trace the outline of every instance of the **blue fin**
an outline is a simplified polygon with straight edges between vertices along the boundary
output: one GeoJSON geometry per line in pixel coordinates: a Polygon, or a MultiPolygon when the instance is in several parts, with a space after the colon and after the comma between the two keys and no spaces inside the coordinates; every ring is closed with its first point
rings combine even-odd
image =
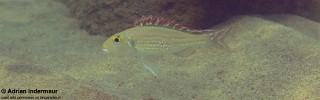
{"type": "Polygon", "coordinates": [[[158,66],[150,61],[151,60],[146,58],[148,57],[141,57],[141,60],[145,68],[149,70],[154,76],[158,77],[158,76],[154,70],[152,69],[158,69],[158,66]]]}

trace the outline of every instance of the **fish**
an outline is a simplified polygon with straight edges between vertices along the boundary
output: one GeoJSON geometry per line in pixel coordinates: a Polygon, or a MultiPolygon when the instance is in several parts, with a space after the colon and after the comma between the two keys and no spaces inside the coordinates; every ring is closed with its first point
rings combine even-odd
{"type": "Polygon", "coordinates": [[[114,34],[110,37],[103,43],[102,50],[112,55],[121,56],[134,56],[139,57],[144,67],[151,72],[154,76],[158,77],[158,76],[155,70],[159,68],[151,59],[155,57],[168,54],[172,54],[177,56],[184,57],[191,55],[195,52],[195,48],[200,46],[219,48],[224,51],[230,52],[229,48],[223,40],[228,35],[226,34],[231,28],[229,27],[216,29],[214,30],[196,30],[189,27],[185,24],[178,22],[169,18],[160,17],[156,16],[143,16],[142,18],[135,20],[132,27],[118,33],[114,34]]]}

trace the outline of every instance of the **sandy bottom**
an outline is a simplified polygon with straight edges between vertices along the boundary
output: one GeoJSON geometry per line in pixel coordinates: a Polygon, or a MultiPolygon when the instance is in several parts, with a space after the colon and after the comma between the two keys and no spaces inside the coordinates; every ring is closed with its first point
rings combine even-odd
{"type": "Polygon", "coordinates": [[[35,89],[45,90],[52,89],[58,90],[57,93],[46,94],[40,93],[36,94],[30,93],[0,93],[2,99],[8,96],[30,96],[34,97],[45,96],[55,96],[65,100],[70,99],[78,99],[82,100],[99,99],[154,100],[188,100],[192,99],[197,100],[228,99],[319,99],[320,89],[320,65],[318,60],[320,59],[320,24],[316,22],[297,16],[292,15],[248,16],[239,16],[229,20],[225,25],[233,27],[228,36],[225,40],[232,52],[228,53],[218,49],[209,49],[205,48],[197,49],[196,53],[188,57],[176,57],[172,55],[166,55],[156,62],[160,66],[159,71],[159,78],[155,77],[143,67],[139,59],[135,57],[121,57],[108,55],[101,51],[101,46],[106,37],[98,36],[89,36],[84,30],[79,29],[77,21],[68,15],[68,9],[62,4],[53,1],[45,0],[0,0],[0,87],[8,92],[9,89],[18,89],[22,90],[35,89]]]}

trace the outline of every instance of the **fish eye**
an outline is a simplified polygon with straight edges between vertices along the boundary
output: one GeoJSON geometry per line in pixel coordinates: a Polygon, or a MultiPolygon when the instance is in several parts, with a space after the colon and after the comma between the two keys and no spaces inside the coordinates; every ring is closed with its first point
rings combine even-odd
{"type": "Polygon", "coordinates": [[[120,41],[120,39],[119,38],[115,38],[114,41],[115,43],[119,43],[120,41]]]}

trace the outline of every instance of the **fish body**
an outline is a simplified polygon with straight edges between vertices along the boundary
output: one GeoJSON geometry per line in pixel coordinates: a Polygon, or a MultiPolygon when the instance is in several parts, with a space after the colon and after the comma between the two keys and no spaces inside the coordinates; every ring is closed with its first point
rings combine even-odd
{"type": "Polygon", "coordinates": [[[167,19],[153,16],[145,17],[138,20],[134,23],[135,27],[130,28],[119,33],[113,35],[103,43],[103,50],[108,52],[110,54],[126,56],[136,56],[140,57],[145,67],[150,71],[156,76],[157,76],[150,66],[153,66],[151,62],[146,57],[150,56],[159,55],[171,54],[184,55],[189,55],[193,53],[193,49],[200,46],[216,47],[221,48],[224,50],[228,50],[227,45],[223,41],[225,34],[230,28],[222,29],[214,31],[210,30],[192,30],[187,27],[172,20],[167,19]],[[193,34],[195,33],[205,33],[203,34],[193,34]]]}
{"type": "Polygon", "coordinates": [[[140,27],[136,27],[123,31],[124,35],[128,40],[132,42],[130,47],[136,49],[137,52],[134,54],[138,54],[141,56],[151,55],[166,54],[170,54],[181,51],[181,50],[192,47],[201,46],[206,44],[208,38],[207,34],[196,35],[177,30],[163,27],[151,26],[144,26],[140,27]]]}

